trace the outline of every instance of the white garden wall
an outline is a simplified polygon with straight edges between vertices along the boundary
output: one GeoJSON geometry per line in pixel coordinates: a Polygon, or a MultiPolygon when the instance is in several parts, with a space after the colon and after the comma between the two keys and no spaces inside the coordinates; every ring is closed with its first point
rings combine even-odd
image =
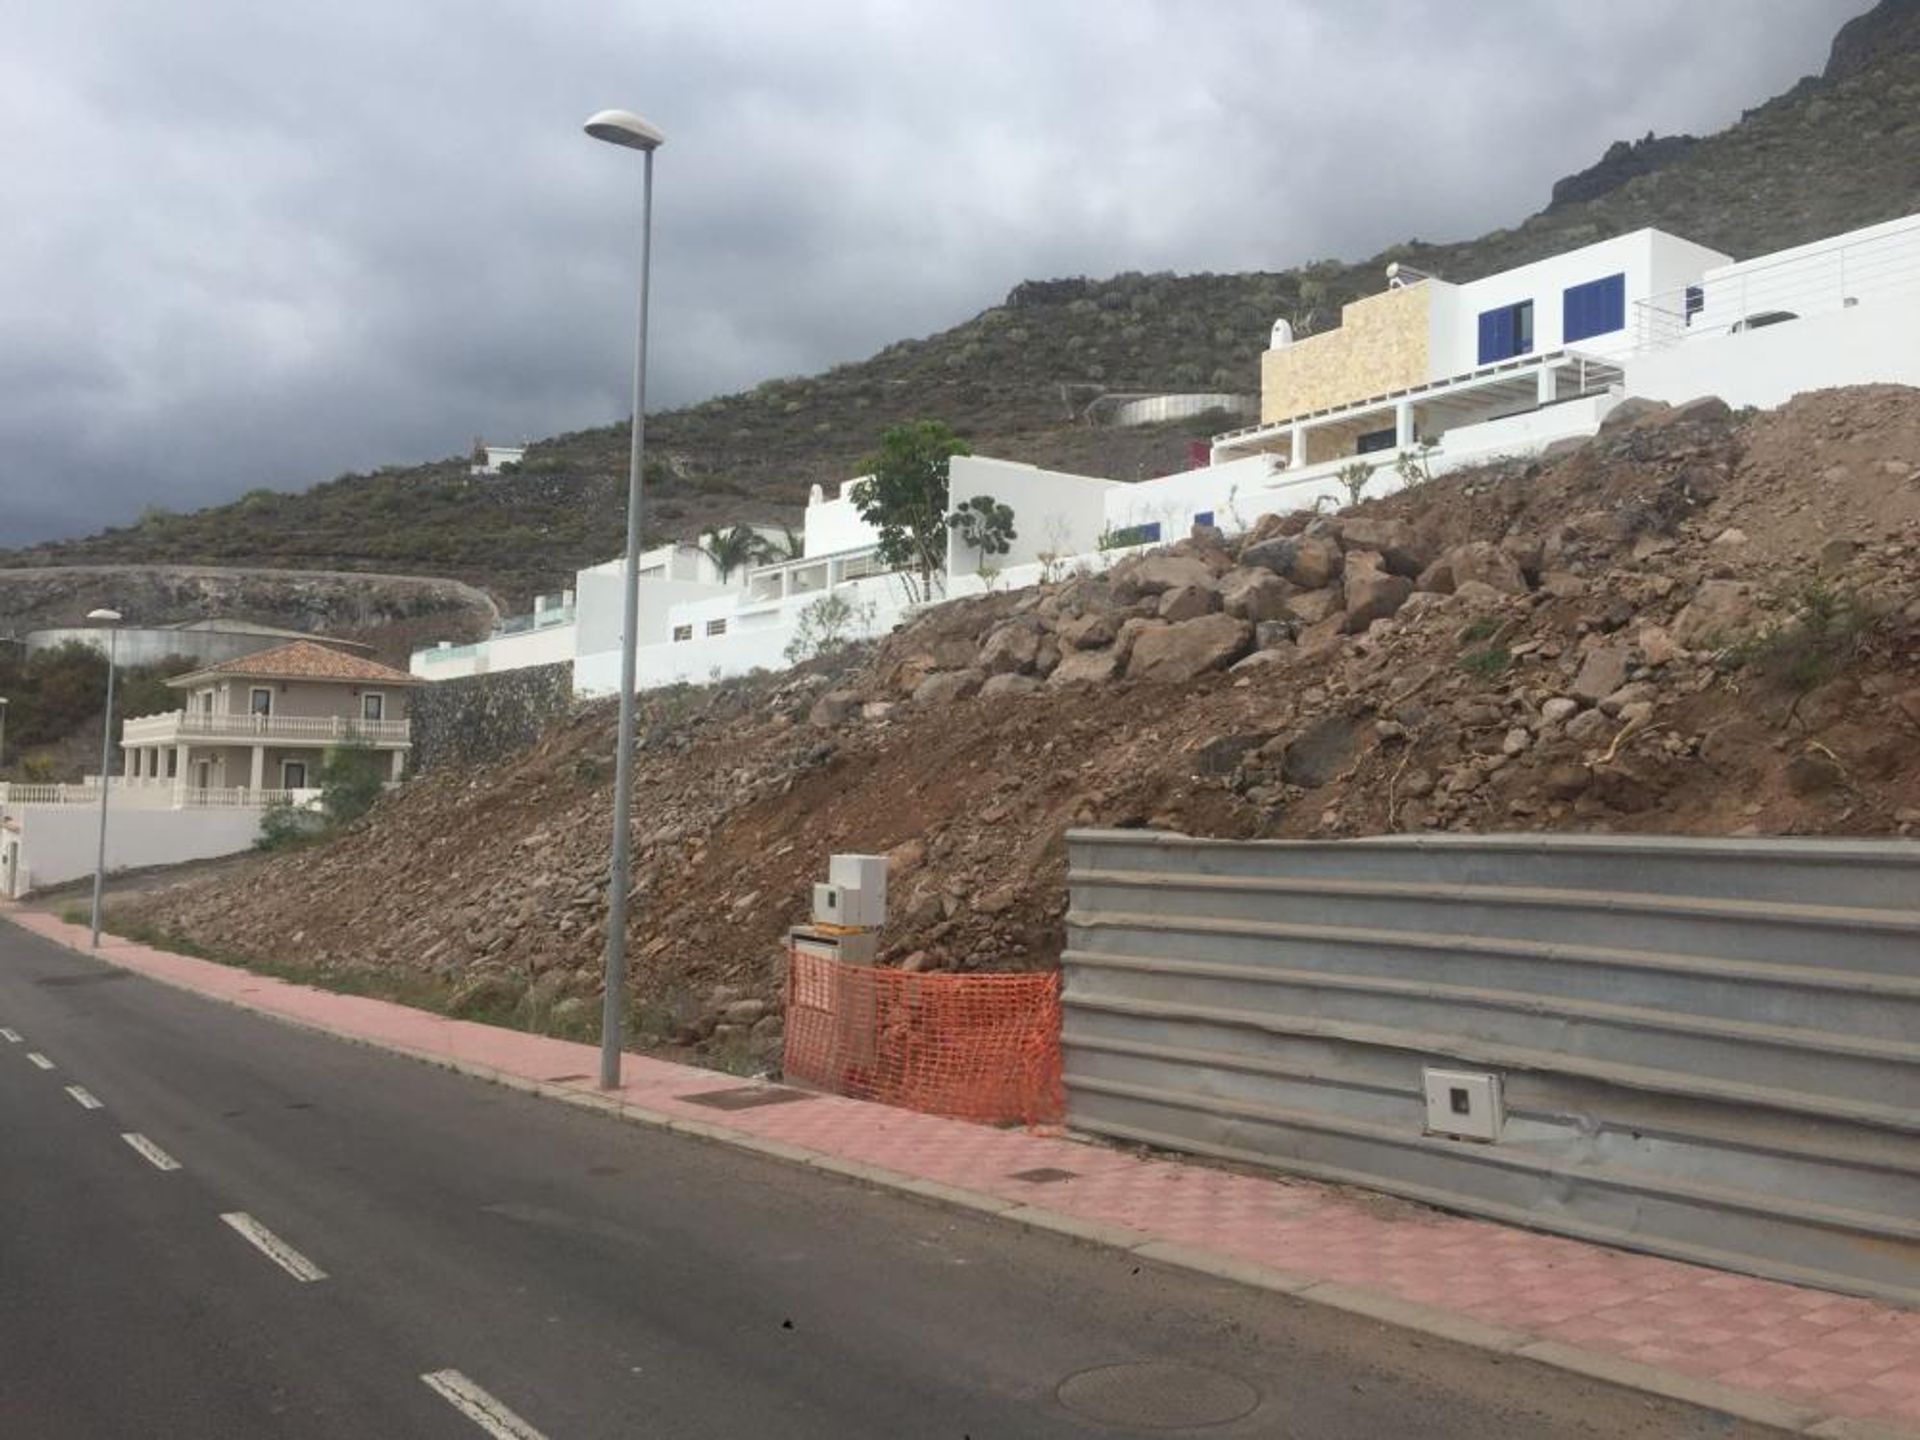
{"type": "MultiPolygon", "coordinates": [[[[110,802],[107,839],[107,870],[113,871],[207,859],[247,851],[258,837],[262,810],[253,808],[160,809],[110,802]]],[[[91,875],[95,862],[100,811],[93,805],[31,805],[9,810],[9,818],[19,826],[19,867],[14,880],[15,896],[91,875]]]]}

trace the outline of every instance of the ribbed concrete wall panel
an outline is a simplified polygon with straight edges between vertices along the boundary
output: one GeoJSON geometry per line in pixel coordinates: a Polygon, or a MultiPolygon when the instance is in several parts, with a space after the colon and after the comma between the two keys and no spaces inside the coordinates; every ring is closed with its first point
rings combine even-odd
{"type": "Polygon", "coordinates": [[[1507,836],[1394,837],[1360,842],[1211,842],[1140,832],[1077,832],[1070,837],[1072,884],[1064,1037],[1070,1120],[1088,1130],[1385,1188],[1434,1203],[1771,1275],[1920,1303],[1920,846],[1902,842],[1507,836]],[[1420,1077],[1429,1064],[1498,1074],[1504,1087],[1508,1121],[1493,1145],[1427,1135],[1420,1077]]]}

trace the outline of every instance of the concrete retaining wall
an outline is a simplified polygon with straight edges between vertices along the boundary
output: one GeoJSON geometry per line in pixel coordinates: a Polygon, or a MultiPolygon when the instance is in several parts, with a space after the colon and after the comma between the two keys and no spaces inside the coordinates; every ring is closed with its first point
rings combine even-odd
{"type": "Polygon", "coordinates": [[[1430,836],[1347,842],[1214,843],[1145,832],[1078,832],[1070,837],[1072,895],[1063,1034],[1070,1123],[1085,1130],[1379,1188],[1464,1211],[1830,1288],[1920,1304],[1920,844],[1902,842],[1430,836]],[[1430,1065],[1498,1076],[1505,1092],[1506,1126],[1493,1144],[1429,1135],[1421,1072],[1430,1065]]]}

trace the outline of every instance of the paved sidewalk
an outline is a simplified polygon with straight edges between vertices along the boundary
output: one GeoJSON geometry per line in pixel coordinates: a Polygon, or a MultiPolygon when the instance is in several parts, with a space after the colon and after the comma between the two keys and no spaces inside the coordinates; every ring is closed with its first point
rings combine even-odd
{"type": "MultiPolygon", "coordinates": [[[[983,1127],[826,1095],[729,1111],[688,1098],[758,1088],[723,1074],[627,1055],[619,1092],[597,1091],[598,1048],[452,1019],[381,1001],[338,995],[107,937],[101,958],[155,979],[305,1026],[657,1125],[1135,1252],[1145,1259],[1209,1273],[1833,1440],[1920,1434],[1920,1312],[1429,1211],[1316,1184],[1132,1156],[1063,1138],[983,1127]]],[[[84,950],[88,933],[49,915],[6,908],[6,919],[56,942],[84,950]]]]}

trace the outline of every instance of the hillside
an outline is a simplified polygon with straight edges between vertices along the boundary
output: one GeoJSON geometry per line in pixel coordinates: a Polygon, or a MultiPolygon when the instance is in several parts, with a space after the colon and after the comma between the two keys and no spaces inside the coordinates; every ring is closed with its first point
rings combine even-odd
{"type": "MultiPolygon", "coordinates": [[[[1330,836],[1433,830],[1876,835],[1920,833],[1920,391],[1890,386],[1812,393],[1777,411],[1735,416],[1716,400],[1673,409],[1629,401],[1596,438],[1546,460],[1451,475],[1338,517],[1268,517],[1247,537],[1204,535],[1100,576],[938,607],[873,648],[760,679],[644,696],[636,787],[635,1023],[646,1038],[710,1044],[724,1061],[772,1048],[780,1023],[771,1011],[748,1033],[718,1013],[743,998],[775,1005],[780,942],[833,851],[890,852],[894,875],[884,960],[916,969],[1048,967],[1064,943],[1064,831],[1071,825],[1157,827],[1218,836],[1330,836]]],[[[115,922],[278,969],[531,1025],[583,1032],[597,1014],[615,718],[602,702],[551,728],[532,750],[478,772],[453,768],[412,782],[330,843],[129,900],[115,922]]]]}
{"type": "MultiPolygon", "coordinates": [[[[1283,272],[1212,275],[1138,274],[1025,283],[968,322],[811,377],[775,380],[650,419],[655,537],[745,518],[795,519],[809,482],[845,479],[887,423],[924,414],[946,418],[982,452],[1124,479],[1156,474],[1184,465],[1187,441],[1208,425],[1144,432],[1091,428],[1077,415],[1099,388],[1256,390],[1258,355],[1278,314],[1308,331],[1336,321],[1340,302],[1378,288],[1382,266],[1394,258],[1463,281],[1641,226],[1655,225],[1743,257],[1920,210],[1920,0],[1885,0],[1839,32],[1826,72],[1757,107],[1721,134],[1617,144],[1599,163],[1556,186],[1557,201],[1518,225],[1455,244],[1410,240],[1352,265],[1329,260],[1283,272]]],[[[136,525],[0,556],[0,566],[132,561],[257,564],[448,575],[487,588],[512,607],[618,550],[627,431],[621,424],[539,442],[519,476],[470,481],[464,458],[340,478],[297,495],[258,490],[233,503],[188,515],[154,514],[136,525]]]]}

